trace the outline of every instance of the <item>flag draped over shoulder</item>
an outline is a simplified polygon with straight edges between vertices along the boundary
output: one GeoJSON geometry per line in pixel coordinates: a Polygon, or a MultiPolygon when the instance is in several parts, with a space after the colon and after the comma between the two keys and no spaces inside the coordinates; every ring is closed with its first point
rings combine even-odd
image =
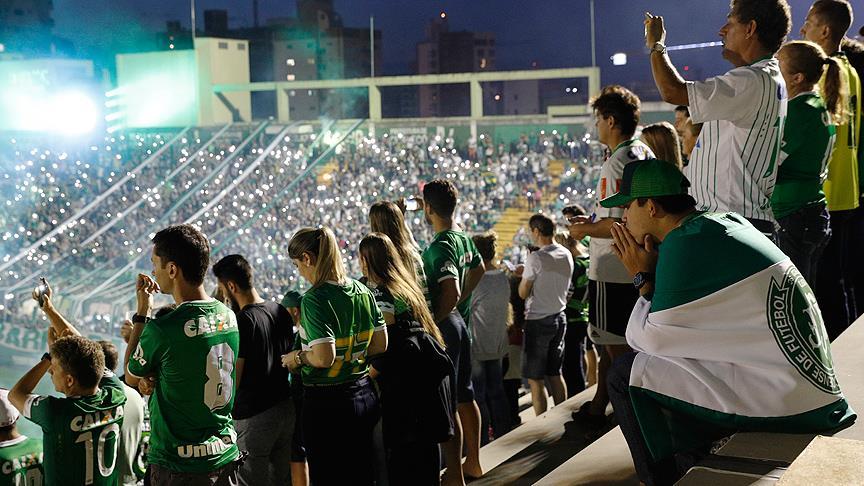
{"type": "Polygon", "coordinates": [[[735,430],[772,431],[792,433],[830,430],[855,419],[855,415],[843,397],[835,376],[829,342],[814,293],[787,256],[742,217],[734,213],[695,213],[669,234],[660,246],[655,289],[651,302],[641,297],[634,309],[627,330],[627,341],[638,353],[631,372],[630,391],[638,422],[655,461],[671,454],[704,445],[735,430]]]}

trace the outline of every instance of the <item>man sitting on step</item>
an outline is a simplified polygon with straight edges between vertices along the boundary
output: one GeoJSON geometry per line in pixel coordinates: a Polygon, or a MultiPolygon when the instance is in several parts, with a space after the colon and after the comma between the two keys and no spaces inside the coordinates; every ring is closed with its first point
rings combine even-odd
{"type": "Polygon", "coordinates": [[[829,341],[814,294],[790,259],[740,214],[700,212],[688,192],[689,181],[673,164],[656,160],[634,161],[625,167],[620,192],[601,201],[603,207],[625,207],[623,222],[613,226],[614,251],[632,276],[640,295],[626,330],[627,343],[637,352],[621,356],[613,365],[608,378],[608,390],[620,427],[627,441],[640,480],[647,485],[672,484],[680,475],[675,464],[676,454],[700,452],[714,440],[740,430],[793,433],[824,432],[850,423],[856,416],[843,397],[834,373],[829,341]]]}

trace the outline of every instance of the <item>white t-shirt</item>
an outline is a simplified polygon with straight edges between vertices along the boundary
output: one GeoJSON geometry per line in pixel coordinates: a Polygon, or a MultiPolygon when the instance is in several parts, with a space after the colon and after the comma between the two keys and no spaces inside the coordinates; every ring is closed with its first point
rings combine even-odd
{"type": "Polygon", "coordinates": [[[570,251],[558,243],[553,243],[527,255],[524,271],[522,278],[533,282],[531,293],[525,304],[525,319],[537,319],[562,312],[565,308],[574,264],[570,251]]]}
{"type": "MultiPolygon", "coordinates": [[[[633,161],[649,159],[655,157],[650,148],[638,139],[633,139],[622,143],[615,147],[610,156],[602,165],[596,191],[593,217],[595,222],[605,218],[623,218],[623,208],[604,208],[598,203],[603,199],[619,192],[625,165],[633,161]]],[[[589,246],[590,265],[588,275],[591,280],[615,283],[632,283],[632,278],[627,271],[612,249],[613,239],[609,238],[602,238],[592,237],[589,246]]]]}
{"type": "Polygon", "coordinates": [[[779,149],[786,114],[788,97],[777,59],[767,58],[749,65],[735,68],[725,74],[699,82],[687,82],[687,89],[692,123],[705,123],[684,172],[691,183],[690,193],[697,200],[697,209],[709,211],[734,211],[748,218],[774,221],[770,200],[776,181],[779,149]]]}

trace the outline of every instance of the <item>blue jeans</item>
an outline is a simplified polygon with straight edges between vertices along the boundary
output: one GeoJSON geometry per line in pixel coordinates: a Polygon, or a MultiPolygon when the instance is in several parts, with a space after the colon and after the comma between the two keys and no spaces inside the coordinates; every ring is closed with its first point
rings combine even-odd
{"type": "Polygon", "coordinates": [[[485,445],[489,440],[488,430],[491,423],[495,438],[501,437],[511,429],[510,416],[503,385],[502,360],[496,360],[472,361],[472,381],[474,389],[475,399],[480,410],[481,418],[481,445],[485,445]]]}
{"type": "Polygon", "coordinates": [[[830,217],[824,203],[804,207],[793,213],[778,219],[779,227],[777,236],[779,248],[787,255],[798,269],[808,284],[815,290],[818,264],[823,252],[831,236],[830,217]]]}

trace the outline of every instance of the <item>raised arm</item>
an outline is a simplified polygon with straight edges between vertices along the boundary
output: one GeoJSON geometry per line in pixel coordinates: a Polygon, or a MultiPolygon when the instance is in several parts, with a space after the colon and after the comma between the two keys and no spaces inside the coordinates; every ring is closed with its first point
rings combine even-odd
{"type": "Polygon", "coordinates": [[[648,46],[653,78],[663,100],[671,104],[689,106],[689,100],[685,81],[680,75],[666,52],[665,48],[659,49],[654,46],[658,43],[665,45],[666,33],[662,17],[653,15],[646,12],[646,17],[644,21],[646,44],[648,46]]]}
{"type": "MultiPolygon", "coordinates": [[[[67,335],[82,335],[54,306],[52,301],[53,293],[52,288],[45,282],[46,289],[42,295],[42,301],[40,307],[48,319],[52,329],[56,332],[56,337],[61,337],[67,335]]],[[[34,300],[38,303],[40,302],[38,289],[34,289],[32,296],[34,300]]]]}

